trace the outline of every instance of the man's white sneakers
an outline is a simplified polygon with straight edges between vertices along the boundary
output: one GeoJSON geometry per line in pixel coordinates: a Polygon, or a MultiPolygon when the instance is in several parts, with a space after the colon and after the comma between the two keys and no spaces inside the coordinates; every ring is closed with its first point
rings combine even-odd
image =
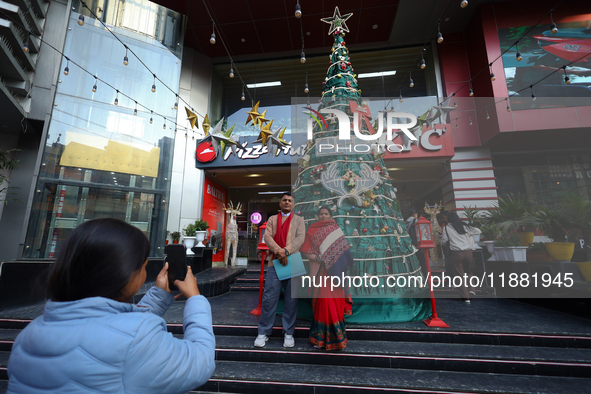
{"type": "Polygon", "coordinates": [[[285,334],[284,336],[284,340],[283,347],[287,348],[291,348],[295,346],[295,341],[293,337],[293,335],[285,334]]]}
{"type": "Polygon", "coordinates": [[[268,341],[268,337],[265,335],[259,334],[261,335],[258,335],[254,342],[254,346],[257,347],[261,348],[265,346],[266,342],[268,341]]]}

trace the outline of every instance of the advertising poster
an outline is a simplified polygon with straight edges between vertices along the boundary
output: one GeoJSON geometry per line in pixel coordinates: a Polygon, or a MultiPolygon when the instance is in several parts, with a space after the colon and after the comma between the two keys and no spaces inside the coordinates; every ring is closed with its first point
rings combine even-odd
{"type": "Polygon", "coordinates": [[[501,52],[505,52],[502,58],[509,95],[514,95],[511,99],[512,109],[526,109],[543,106],[566,107],[575,106],[580,103],[579,97],[591,97],[591,20],[557,23],[557,31],[552,33],[550,25],[527,26],[502,29],[498,30],[500,42],[501,52]],[[532,100],[532,93],[537,98],[543,98],[550,97],[555,99],[538,101],[532,100]],[[517,48],[512,45],[518,40],[517,48]]]}
{"type": "Polygon", "coordinates": [[[220,247],[214,250],[213,259],[214,262],[219,262],[224,260],[224,252],[223,248],[225,245],[224,235],[225,237],[225,212],[223,209],[224,204],[226,203],[228,194],[226,189],[207,177],[205,177],[204,187],[203,206],[202,220],[206,220],[209,226],[207,235],[208,239],[215,234],[217,239],[222,241],[221,243],[217,243],[220,247]]]}

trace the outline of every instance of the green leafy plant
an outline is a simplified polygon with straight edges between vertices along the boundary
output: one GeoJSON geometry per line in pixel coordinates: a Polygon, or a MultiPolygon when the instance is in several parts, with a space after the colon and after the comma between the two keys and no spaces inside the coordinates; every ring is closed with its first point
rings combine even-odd
{"type": "Polygon", "coordinates": [[[496,239],[500,236],[500,232],[499,225],[496,223],[485,223],[480,226],[480,230],[482,231],[482,235],[481,236],[483,240],[486,240],[491,241],[496,239]]]}
{"type": "Polygon", "coordinates": [[[209,227],[209,226],[207,222],[200,219],[199,219],[195,221],[194,226],[196,227],[196,231],[204,231],[208,229],[209,227]]]}
{"type": "Polygon", "coordinates": [[[183,233],[186,237],[194,237],[196,233],[197,230],[195,225],[194,223],[190,223],[182,229],[183,233]]]}
{"type": "Polygon", "coordinates": [[[170,233],[170,235],[173,241],[179,241],[181,236],[181,233],[177,231],[170,233]]]}
{"type": "Polygon", "coordinates": [[[467,224],[472,227],[480,228],[482,226],[484,217],[480,212],[479,208],[467,206],[469,207],[464,207],[464,213],[467,219],[467,224]]]}
{"type": "Polygon", "coordinates": [[[571,225],[562,211],[563,207],[550,208],[539,206],[534,214],[538,224],[537,226],[542,230],[544,234],[552,238],[554,242],[565,242],[565,236],[571,225]]]}
{"type": "MultiPolygon", "coordinates": [[[[18,164],[19,160],[10,158],[10,154],[14,152],[20,151],[20,149],[9,149],[11,150],[4,151],[0,150],[0,170],[14,170],[18,168],[18,164]]],[[[9,179],[7,176],[0,174],[0,194],[6,191],[6,195],[11,195],[16,194],[9,191],[12,188],[8,186],[9,179]],[[2,185],[6,182],[5,186],[2,185]]],[[[2,202],[6,205],[8,204],[8,199],[5,198],[4,200],[0,200],[2,202]]],[[[20,201],[17,199],[12,199],[12,201],[20,201]]]]}
{"type": "Polygon", "coordinates": [[[535,206],[529,203],[525,195],[516,195],[510,194],[507,197],[499,198],[497,208],[487,212],[486,219],[489,223],[498,223],[501,230],[506,232],[515,231],[522,232],[527,231],[531,231],[535,228],[539,228],[539,222],[534,214],[535,206]]]}
{"type": "Polygon", "coordinates": [[[517,233],[513,232],[509,233],[507,233],[503,234],[495,240],[495,246],[498,247],[508,247],[521,246],[521,242],[522,242],[521,238],[517,233]]]}

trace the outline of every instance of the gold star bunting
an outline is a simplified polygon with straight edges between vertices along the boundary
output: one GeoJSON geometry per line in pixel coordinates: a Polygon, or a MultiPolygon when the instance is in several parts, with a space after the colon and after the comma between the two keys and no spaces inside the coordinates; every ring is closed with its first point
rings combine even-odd
{"type": "Polygon", "coordinates": [[[285,146],[290,145],[290,143],[286,141],[282,138],[287,127],[279,128],[274,131],[271,136],[268,137],[267,142],[268,154],[270,155],[274,144],[276,147],[275,152],[275,156],[278,156],[280,150],[285,146]]]}
{"type": "Polygon", "coordinates": [[[205,136],[207,136],[211,127],[211,125],[207,113],[206,115],[203,122],[202,121],[202,125],[204,132],[205,136]]]}
{"type": "Polygon", "coordinates": [[[328,18],[321,18],[322,23],[323,22],[331,24],[328,35],[331,35],[336,29],[340,29],[345,32],[350,32],[345,22],[354,14],[351,13],[341,16],[338,6],[335,8],[333,16],[328,18]]]}
{"type": "Polygon", "coordinates": [[[284,140],[283,137],[284,134],[286,130],[286,129],[285,125],[281,130],[277,137],[279,142],[283,144],[283,146],[279,147],[281,146],[277,146],[275,153],[275,157],[277,157],[281,151],[281,148],[284,146],[288,146],[292,144],[291,143],[284,140]]]}
{"type": "Polygon", "coordinates": [[[257,120],[260,115],[258,111],[258,109],[260,101],[256,103],[256,104],[251,110],[246,113],[248,113],[248,117],[246,123],[247,126],[251,120],[256,127],[257,124],[257,120]]]}
{"type": "Polygon", "coordinates": [[[265,118],[265,117],[267,110],[265,110],[257,119],[256,121],[259,128],[262,128],[264,125],[265,124],[269,122],[269,119],[265,118]]]}
{"type": "Polygon", "coordinates": [[[191,128],[197,127],[197,130],[199,127],[198,122],[197,115],[190,110],[186,107],[185,106],[186,113],[188,117],[187,120],[189,120],[191,125],[191,128]]]}
{"type": "MultiPolygon", "coordinates": [[[[219,144],[221,148],[221,154],[223,158],[228,144],[234,145],[231,142],[227,140],[221,140],[220,139],[219,144]]],[[[232,133],[235,126],[234,124],[231,128],[224,132],[222,132],[222,136],[223,135],[229,139],[232,133]]]]}
{"type": "Polygon", "coordinates": [[[272,119],[268,124],[261,128],[260,133],[256,142],[261,142],[264,147],[267,143],[268,138],[274,133],[270,130],[270,129],[273,123],[272,119]]]}

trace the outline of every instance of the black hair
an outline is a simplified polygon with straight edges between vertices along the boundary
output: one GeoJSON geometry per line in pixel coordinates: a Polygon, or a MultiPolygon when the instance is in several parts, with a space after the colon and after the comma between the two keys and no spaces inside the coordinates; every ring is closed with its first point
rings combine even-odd
{"type": "Polygon", "coordinates": [[[293,199],[291,192],[284,192],[281,197],[281,200],[284,198],[282,197],[286,195],[292,197],[293,199]]]}
{"type": "Polygon", "coordinates": [[[124,288],[129,281],[133,273],[141,269],[150,252],[150,242],[139,229],[118,219],[105,218],[87,221],[74,229],[58,252],[56,261],[51,271],[48,283],[48,297],[54,301],[73,301],[91,297],[102,297],[118,300],[124,288]]]}
{"type": "Polygon", "coordinates": [[[321,210],[325,209],[326,210],[327,210],[331,218],[332,218],[332,213],[329,207],[325,205],[323,206],[321,206],[318,211],[318,215],[320,214],[321,210]]]}
{"type": "Polygon", "coordinates": [[[416,213],[417,212],[413,209],[410,209],[409,212],[409,217],[414,216],[416,213]]]}
{"type": "Polygon", "coordinates": [[[466,232],[465,228],[469,226],[461,220],[457,214],[458,213],[450,212],[446,215],[448,219],[448,223],[460,234],[466,234],[466,232]]]}

